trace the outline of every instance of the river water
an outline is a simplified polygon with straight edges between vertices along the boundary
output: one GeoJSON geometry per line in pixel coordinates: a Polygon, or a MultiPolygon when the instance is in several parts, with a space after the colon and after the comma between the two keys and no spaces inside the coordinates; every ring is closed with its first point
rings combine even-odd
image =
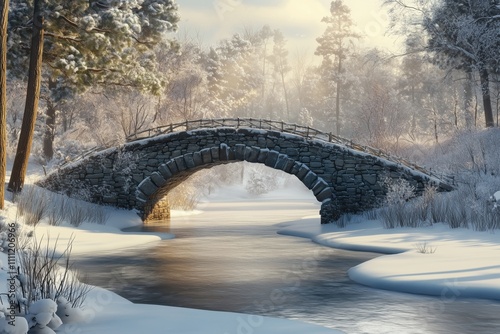
{"type": "Polygon", "coordinates": [[[203,214],[174,218],[170,221],[145,226],[142,230],[168,232],[176,235],[175,239],[162,241],[143,248],[103,254],[96,258],[78,260],[77,267],[86,273],[86,282],[109,289],[136,303],[147,303],[214,310],[239,312],[300,320],[342,330],[348,333],[409,333],[481,333],[500,334],[500,302],[468,299],[457,300],[449,296],[429,297],[383,291],[362,286],[350,281],[345,273],[349,268],[377,256],[378,254],[337,250],[320,246],[307,239],[278,235],[276,224],[297,219],[318,212],[318,206],[309,201],[289,199],[265,199],[240,202],[216,201],[202,205],[203,214]]]}

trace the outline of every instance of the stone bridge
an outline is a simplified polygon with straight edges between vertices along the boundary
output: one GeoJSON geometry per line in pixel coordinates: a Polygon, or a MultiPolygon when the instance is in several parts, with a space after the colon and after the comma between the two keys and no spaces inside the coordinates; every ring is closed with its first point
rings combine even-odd
{"type": "Polygon", "coordinates": [[[321,205],[321,222],[326,223],[336,220],[343,213],[363,211],[378,205],[387,193],[382,181],[386,178],[405,179],[415,187],[417,195],[422,193],[427,185],[432,185],[443,191],[452,190],[451,186],[422,169],[403,160],[390,157],[375,149],[360,146],[341,138],[306,127],[280,122],[246,119],[202,120],[175,124],[142,132],[128,139],[126,144],[97,152],[59,168],[38,184],[43,187],[72,196],[84,197],[91,202],[138,210],[144,221],[168,218],[170,213],[168,204],[164,198],[167,193],[197,171],[223,164],[244,161],[259,163],[295,176],[310,190],[321,205]]]}

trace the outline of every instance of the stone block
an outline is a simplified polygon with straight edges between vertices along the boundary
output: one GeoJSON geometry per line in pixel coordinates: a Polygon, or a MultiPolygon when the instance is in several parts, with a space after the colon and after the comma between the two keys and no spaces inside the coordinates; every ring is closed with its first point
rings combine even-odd
{"type": "Polygon", "coordinates": [[[308,189],[312,189],[312,188],[318,177],[317,175],[310,171],[306,174],[306,176],[301,180],[308,189]]]}
{"type": "Polygon", "coordinates": [[[158,169],[160,173],[163,177],[164,179],[168,179],[173,175],[172,173],[166,164],[161,164],[158,169]]]}
{"type": "Polygon", "coordinates": [[[185,164],[184,158],[185,157],[181,156],[173,159],[175,162],[179,171],[183,171],[187,169],[186,162],[185,164]]]}
{"type": "Polygon", "coordinates": [[[314,184],[312,188],[313,194],[316,196],[318,196],[324,189],[328,187],[328,184],[324,181],[320,179],[317,179],[317,180],[314,184]]]}
{"type": "Polygon", "coordinates": [[[164,186],[167,182],[158,172],[155,172],[151,174],[150,177],[153,183],[159,188],[164,186]]]}
{"type": "Polygon", "coordinates": [[[257,162],[262,163],[264,163],[268,157],[269,151],[268,149],[261,149],[259,153],[259,155],[257,159],[257,162]]]}
{"type": "Polygon", "coordinates": [[[318,162],[314,161],[310,163],[310,167],[313,168],[321,168],[323,166],[321,162],[318,162]]]}
{"type": "Polygon", "coordinates": [[[283,171],[287,173],[292,174],[293,169],[295,164],[295,161],[293,159],[287,158],[287,161],[283,169],[283,171]]]}
{"type": "Polygon", "coordinates": [[[139,184],[138,188],[140,191],[141,192],[146,195],[149,196],[153,195],[158,189],[158,187],[152,182],[150,178],[147,178],[139,184]]]}
{"type": "Polygon", "coordinates": [[[229,159],[229,152],[230,148],[226,145],[223,144],[219,146],[219,159],[222,161],[228,161],[229,159]]]}
{"type": "Polygon", "coordinates": [[[140,173],[136,173],[132,175],[132,179],[137,183],[139,183],[143,181],[145,177],[142,173],[138,174],[140,173]]]}
{"type": "Polygon", "coordinates": [[[193,155],[192,153],[188,153],[183,156],[185,164],[187,169],[192,169],[197,166],[196,165],[194,161],[193,155]]]}
{"type": "Polygon", "coordinates": [[[279,156],[279,153],[275,151],[269,151],[269,152],[265,161],[264,162],[265,165],[269,167],[273,168],[276,166],[277,160],[279,156]]]}
{"type": "Polygon", "coordinates": [[[250,151],[251,150],[248,154],[248,156],[246,159],[246,161],[253,162],[257,162],[260,154],[261,149],[258,147],[252,146],[254,147],[250,147],[250,151]]]}
{"type": "Polygon", "coordinates": [[[297,174],[299,173],[300,169],[301,168],[303,164],[297,161],[295,161],[293,165],[292,170],[291,169],[290,174],[298,175],[297,174]]]}
{"type": "Polygon", "coordinates": [[[179,170],[176,163],[174,159],[170,159],[166,164],[167,168],[168,167],[172,174],[173,175],[177,174],[179,171],[179,170]]]}
{"type": "Polygon", "coordinates": [[[301,180],[303,180],[305,177],[310,171],[310,170],[306,165],[302,164],[301,165],[299,169],[299,170],[296,175],[301,180]]]}
{"type": "Polygon", "coordinates": [[[235,160],[244,161],[245,157],[245,150],[246,146],[243,144],[236,144],[234,147],[235,156],[235,160]]]}
{"type": "Polygon", "coordinates": [[[316,199],[321,202],[322,202],[328,199],[332,198],[332,189],[329,187],[325,187],[317,196],[316,194],[316,199]]]}
{"type": "Polygon", "coordinates": [[[367,184],[375,185],[377,182],[377,175],[373,174],[363,174],[362,177],[364,182],[369,183],[367,184]]]}
{"type": "Polygon", "coordinates": [[[293,157],[297,157],[299,156],[299,152],[297,148],[287,148],[286,151],[285,151],[288,156],[293,157]]]}
{"type": "Polygon", "coordinates": [[[149,200],[149,196],[146,195],[139,190],[136,192],[136,196],[137,200],[138,200],[145,203],[146,202],[149,200]]]}
{"type": "Polygon", "coordinates": [[[202,159],[201,152],[197,152],[193,153],[193,161],[196,167],[197,166],[203,165],[203,161],[202,159]]]}
{"type": "Polygon", "coordinates": [[[213,162],[211,153],[211,149],[210,148],[206,148],[206,149],[201,150],[201,153],[203,164],[208,164],[213,162]]]}
{"type": "Polygon", "coordinates": [[[284,170],[284,169],[287,164],[288,160],[289,160],[287,156],[283,154],[280,154],[276,163],[275,168],[279,170],[284,170]]]}
{"type": "Polygon", "coordinates": [[[216,161],[220,160],[219,157],[219,147],[212,147],[210,150],[212,158],[212,161],[216,161]]]}

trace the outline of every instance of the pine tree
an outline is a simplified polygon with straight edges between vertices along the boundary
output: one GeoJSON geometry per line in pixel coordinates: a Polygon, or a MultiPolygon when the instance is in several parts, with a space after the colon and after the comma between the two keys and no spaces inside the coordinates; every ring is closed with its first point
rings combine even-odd
{"type": "MultiPolygon", "coordinates": [[[[178,21],[177,6],[173,0],[162,1],[158,0],[81,0],[67,1],[45,0],[40,9],[40,16],[43,21],[43,50],[44,76],[49,83],[51,98],[56,102],[80,92],[93,85],[134,87],[149,92],[158,93],[163,85],[162,78],[156,70],[156,61],[153,47],[163,40],[167,32],[176,30],[178,21]]],[[[31,48],[28,44],[34,25],[30,25],[34,3],[16,0],[12,1],[9,19],[9,47],[8,64],[12,75],[23,79],[29,62],[29,52],[31,48]]],[[[24,184],[24,170],[15,162],[9,188],[15,191],[20,190],[24,184]]],[[[20,165],[27,164],[29,150],[18,148],[19,160],[24,162],[20,165]]],[[[55,125],[55,109],[48,108],[49,127],[55,125]]],[[[25,113],[24,117],[36,119],[36,106],[30,115],[25,113]]],[[[48,135],[54,130],[49,128],[48,135]]]]}
{"type": "Polygon", "coordinates": [[[322,65],[325,75],[333,76],[333,80],[336,84],[335,108],[336,128],[336,134],[340,136],[340,101],[342,93],[343,83],[342,75],[343,71],[343,63],[348,56],[350,51],[350,41],[361,37],[353,31],[353,24],[350,15],[350,10],[347,6],[343,4],[342,0],[336,0],[331,2],[330,13],[332,15],[323,18],[322,22],[329,24],[321,37],[316,39],[319,44],[316,50],[315,54],[323,57],[323,61],[322,65]]]}

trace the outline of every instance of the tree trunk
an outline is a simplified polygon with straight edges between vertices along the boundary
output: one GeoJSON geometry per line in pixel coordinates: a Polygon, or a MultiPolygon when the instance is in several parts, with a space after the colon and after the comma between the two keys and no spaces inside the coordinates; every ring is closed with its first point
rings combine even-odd
{"type": "Polygon", "coordinates": [[[287,121],[290,122],[291,122],[289,104],[288,97],[288,93],[286,87],[283,70],[281,70],[281,80],[284,94],[286,110],[287,117],[287,121]]]}
{"type": "Polygon", "coordinates": [[[56,105],[51,101],[47,101],[45,128],[43,142],[43,153],[46,161],[52,160],[54,153],[53,145],[55,128],[56,114],[56,105]]]}
{"type": "Polygon", "coordinates": [[[8,190],[14,192],[19,192],[23,188],[31,147],[36,120],[40,90],[40,83],[42,66],[43,44],[44,31],[43,30],[43,17],[41,16],[40,5],[41,0],[35,0],[34,5],[33,27],[30,54],[30,63],[29,67],[27,92],[24,115],[18,145],[10,179],[8,186],[8,190]]]}
{"type": "Polygon", "coordinates": [[[489,83],[489,74],[487,69],[483,68],[480,70],[481,92],[482,90],[483,105],[485,116],[485,123],[486,127],[494,127],[494,121],[490,94],[489,83]]]}
{"type": "Polygon", "coordinates": [[[56,82],[50,79],[48,85],[49,89],[49,94],[46,100],[46,111],[45,128],[43,140],[43,153],[46,162],[52,159],[54,154],[53,144],[55,131],[57,106],[51,98],[50,93],[56,86],[56,82]]]}
{"type": "Polygon", "coordinates": [[[340,104],[341,84],[341,80],[340,75],[341,77],[342,63],[342,55],[339,55],[338,64],[338,75],[336,89],[336,135],[340,137],[340,104]]]}
{"type": "Polygon", "coordinates": [[[472,71],[470,70],[466,70],[466,79],[464,83],[464,112],[466,128],[470,130],[473,126],[473,120],[471,112],[472,110],[473,88],[473,78],[472,71]]]}
{"type": "Polygon", "coordinates": [[[6,155],[7,143],[7,128],[6,105],[6,66],[7,58],[6,60],[7,44],[7,28],[9,0],[5,0],[0,3],[1,8],[0,27],[0,210],[4,209],[4,193],[5,189],[6,167],[7,153],[6,155]]]}

